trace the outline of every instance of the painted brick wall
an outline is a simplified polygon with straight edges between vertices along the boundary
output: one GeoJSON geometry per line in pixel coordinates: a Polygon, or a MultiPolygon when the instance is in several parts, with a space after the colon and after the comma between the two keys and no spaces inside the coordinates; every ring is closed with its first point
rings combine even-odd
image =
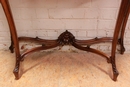
{"type": "MultiPolygon", "coordinates": [[[[66,30],[68,30],[72,33],[74,34],[77,39],[86,39],[98,37],[107,36],[113,36],[113,34],[117,17],[118,12],[121,0],[9,0],[10,2],[16,26],[18,34],[18,36],[30,36],[35,37],[37,36],[41,38],[49,39],[53,39],[57,38],[60,34],[66,30]]],[[[0,49],[7,49],[10,45],[10,36],[9,29],[3,10],[1,6],[0,7],[0,49]]],[[[126,52],[130,52],[130,19],[127,24],[125,35],[125,42],[126,52]]],[[[111,43],[104,43],[102,44],[94,45],[95,48],[105,51],[110,51],[111,47],[111,43]]]]}

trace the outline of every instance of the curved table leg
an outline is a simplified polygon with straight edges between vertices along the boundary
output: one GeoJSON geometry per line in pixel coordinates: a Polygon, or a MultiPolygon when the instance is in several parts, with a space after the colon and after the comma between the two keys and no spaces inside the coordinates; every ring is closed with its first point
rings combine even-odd
{"type": "MultiPolygon", "coordinates": [[[[112,46],[111,57],[110,58],[112,66],[113,72],[113,80],[116,81],[117,79],[117,77],[119,74],[116,68],[116,64],[115,61],[116,63],[115,58],[116,48],[118,41],[119,34],[122,30],[121,31],[123,25],[124,30],[125,28],[124,24],[125,25],[124,19],[125,20],[128,18],[125,16],[128,11],[129,4],[130,0],[122,0],[122,1],[119,13],[117,21],[115,28],[113,39],[112,46]]],[[[122,32],[122,37],[124,33],[125,32],[122,32]]],[[[122,47],[121,49],[123,49],[123,45],[122,47]]],[[[121,40],[123,40],[122,38],[121,40]]],[[[124,44],[120,44],[122,45],[124,44]]]]}
{"type": "Polygon", "coordinates": [[[7,20],[9,25],[10,31],[12,42],[14,45],[16,57],[16,63],[14,71],[13,71],[16,78],[17,80],[19,77],[19,73],[20,59],[21,57],[19,48],[19,44],[16,30],[13,18],[10,7],[8,0],[2,0],[0,1],[4,10],[7,20]]]}
{"type": "Polygon", "coordinates": [[[129,15],[130,11],[130,0],[129,0],[128,4],[125,10],[127,11],[124,13],[124,18],[122,22],[121,31],[120,37],[119,40],[120,48],[120,52],[122,55],[125,51],[124,42],[124,37],[125,29],[129,15]]]}

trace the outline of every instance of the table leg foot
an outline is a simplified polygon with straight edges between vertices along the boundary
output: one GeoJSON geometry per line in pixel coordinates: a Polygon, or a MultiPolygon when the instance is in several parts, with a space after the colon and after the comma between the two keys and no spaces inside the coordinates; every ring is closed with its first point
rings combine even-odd
{"type": "Polygon", "coordinates": [[[14,45],[11,41],[11,44],[9,48],[10,52],[13,53],[14,53],[14,45]]]}
{"type": "Polygon", "coordinates": [[[17,61],[13,72],[15,76],[16,81],[17,80],[21,77],[19,77],[19,71],[20,63],[21,62],[17,61]]]}
{"type": "Polygon", "coordinates": [[[117,76],[118,78],[119,73],[116,67],[115,60],[115,56],[113,59],[111,56],[111,61],[113,73],[113,80],[116,81],[117,81],[117,76]]]}
{"type": "Polygon", "coordinates": [[[113,71],[113,80],[116,81],[117,81],[117,78],[119,74],[118,71],[113,71]]]}
{"type": "Polygon", "coordinates": [[[121,37],[118,41],[120,45],[120,54],[124,54],[125,50],[124,43],[124,41],[121,37]]]}
{"type": "Polygon", "coordinates": [[[123,54],[124,54],[125,50],[125,48],[122,44],[121,47],[120,53],[123,54]]]}

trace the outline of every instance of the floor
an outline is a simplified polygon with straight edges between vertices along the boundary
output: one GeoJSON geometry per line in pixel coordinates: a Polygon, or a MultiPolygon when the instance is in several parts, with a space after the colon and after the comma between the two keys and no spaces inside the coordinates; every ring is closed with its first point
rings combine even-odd
{"type": "Polygon", "coordinates": [[[115,82],[111,79],[112,77],[112,73],[111,64],[108,64],[105,58],[95,54],[87,52],[65,52],[57,51],[41,52],[33,53],[29,55],[25,58],[24,62],[21,63],[21,68],[22,76],[19,80],[15,80],[14,76],[12,72],[14,68],[15,60],[15,54],[11,54],[8,50],[6,51],[0,51],[0,87],[129,87],[130,85],[130,54],[126,53],[123,55],[121,55],[117,53],[116,57],[117,64],[117,68],[119,72],[118,80],[115,82]]]}

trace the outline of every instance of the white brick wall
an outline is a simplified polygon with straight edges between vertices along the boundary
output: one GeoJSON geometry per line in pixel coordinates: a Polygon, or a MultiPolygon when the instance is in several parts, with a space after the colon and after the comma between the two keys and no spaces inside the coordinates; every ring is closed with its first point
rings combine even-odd
{"type": "MultiPolygon", "coordinates": [[[[72,33],[73,33],[76,38],[81,39],[85,39],[98,37],[109,36],[113,36],[113,33],[119,8],[121,0],[9,0],[10,2],[16,26],[18,32],[18,36],[30,36],[35,37],[37,36],[41,38],[49,39],[53,39],[57,38],[60,34],[66,30],[68,30],[72,33]]],[[[10,36],[9,29],[3,10],[1,6],[0,7],[0,49],[8,49],[8,48],[10,44],[10,36]]],[[[130,47],[130,34],[129,36],[130,30],[130,19],[127,24],[125,36],[125,47],[130,47]]],[[[111,44],[100,44],[102,45],[97,44],[99,45],[94,45],[95,48],[105,51],[109,51],[111,46],[111,44]]],[[[130,52],[130,48],[126,48],[126,52],[130,52]]]]}

